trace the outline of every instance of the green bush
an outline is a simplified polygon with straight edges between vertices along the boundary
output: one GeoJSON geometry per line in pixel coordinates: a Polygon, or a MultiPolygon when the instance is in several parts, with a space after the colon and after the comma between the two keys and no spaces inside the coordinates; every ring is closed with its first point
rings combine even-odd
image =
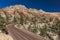
{"type": "Polygon", "coordinates": [[[7,31],[6,30],[6,28],[4,24],[5,23],[4,18],[0,16],[0,30],[3,32],[7,31]]]}

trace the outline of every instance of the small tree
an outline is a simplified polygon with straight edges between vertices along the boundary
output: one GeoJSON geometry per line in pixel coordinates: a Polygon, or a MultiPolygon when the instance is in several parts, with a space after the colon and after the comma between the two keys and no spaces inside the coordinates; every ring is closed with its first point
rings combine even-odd
{"type": "Polygon", "coordinates": [[[4,18],[0,16],[0,29],[2,32],[6,32],[6,28],[4,24],[5,23],[4,18]]]}

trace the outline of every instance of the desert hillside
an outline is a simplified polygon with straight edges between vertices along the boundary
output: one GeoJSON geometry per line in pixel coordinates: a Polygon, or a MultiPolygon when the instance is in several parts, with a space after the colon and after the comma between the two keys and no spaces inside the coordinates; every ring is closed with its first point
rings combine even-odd
{"type": "MultiPolygon", "coordinates": [[[[12,6],[0,9],[0,29],[3,33],[7,33],[5,32],[7,31],[5,26],[9,23],[11,23],[15,24],[15,26],[19,28],[24,29],[37,34],[50,40],[60,40],[59,36],[60,38],[60,13],[56,12],[46,12],[40,9],[40,10],[35,9],[31,8],[27,9],[29,8],[27,8],[23,5],[14,5],[16,6],[12,6]]],[[[1,37],[1,33],[0,35],[1,37]]]]}

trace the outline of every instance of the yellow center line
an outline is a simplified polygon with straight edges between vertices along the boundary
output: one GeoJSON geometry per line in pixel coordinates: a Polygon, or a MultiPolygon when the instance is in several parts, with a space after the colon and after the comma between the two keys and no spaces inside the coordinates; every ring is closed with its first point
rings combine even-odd
{"type": "MultiPolygon", "coordinates": [[[[13,35],[14,38],[15,40],[19,38],[16,38],[16,36],[19,36],[14,33],[13,32],[12,30],[10,30],[13,34],[10,34],[13,35]],[[15,38],[16,38],[16,39],[15,38]]],[[[19,37],[20,38],[20,37],[19,37]]]]}
{"type": "Polygon", "coordinates": [[[15,30],[11,30],[17,33],[19,35],[20,35],[19,38],[20,36],[26,40],[28,40],[28,39],[17,32],[16,30],[14,31],[15,30]]]}
{"type": "MultiPolygon", "coordinates": [[[[24,36],[27,38],[30,38],[28,39],[33,40],[29,37],[27,37],[29,36],[25,34],[24,36]]],[[[23,35],[22,32],[21,34],[23,35]]],[[[17,27],[17,29],[18,29],[18,28],[17,27]]]]}

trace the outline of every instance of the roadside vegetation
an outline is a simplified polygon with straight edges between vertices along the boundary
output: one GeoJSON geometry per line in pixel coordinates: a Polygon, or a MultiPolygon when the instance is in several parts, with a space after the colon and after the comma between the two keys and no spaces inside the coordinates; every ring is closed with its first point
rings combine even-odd
{"type": "MultiPolygon", "coordinates": [[[[58,35],[58,37],[57,40],[60,40],[60,19],[56,17],[50,16],[51,15],[44,12],[41,12],[41,11],[35,9],[28,9],[28,10],[25,8],[25,9],[23,9],[23,11],[21,11],[22,9],[20,9],[20,6],[19,7],[18,6],[12,7],[9,8],[9,11],[10,9],[13,9],[13,11],[12,11],[13,14],[10,14],[11,11],[10,12],[8,12],[6,10],[3,10],[3,12],[5,14],[6,18],[2,17],[2,15],[0,15],[0,29],[3,33],[7,33],[6,26],[7,23],[14,23],[16,25],[18,24],[19,28],[21,28],[29,31],[39,35],[43,37],[48,38],[49,40],[54,40],[54,38],[52,37],[56,35],[58,35]],[[47,16],[49,15],[50,17],[47,16]],[[53,36],[50,35],[53,35],[53,36]],[[32,11],[32,10],[34,10],[32,11]],[[25,11],[23,12],[23,11],[25,11]],[[41,14],[41,13],[43,13],[41,14]],[[56,34],[54,35],[54,34],[56,34]],[[18,7],[18,8],[17,8],[18,7]],[[21,12],[20,11],[21,11],[21,12]],[[40,13],[41,12],[41,13],[40,13]],[[50,33],[51,33],[51,34],[50,33]]],[[[0,14],[2,14],[1,12],[0,14]]],[[[8,9],[7,9],[8,10],[8,9]]]]}

